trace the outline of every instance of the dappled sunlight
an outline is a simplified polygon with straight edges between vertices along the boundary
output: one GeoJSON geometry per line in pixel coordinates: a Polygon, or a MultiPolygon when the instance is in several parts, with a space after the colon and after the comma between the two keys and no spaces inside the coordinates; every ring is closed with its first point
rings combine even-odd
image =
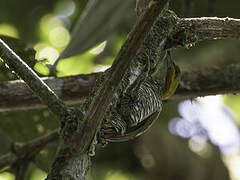
{"type": "Polygon", "coordinates": [[[224,154],[223,159],[225,163],[229,169],[230,177],[231,175],[231,180],[240,180],[240,153],[236,153],[238,154],[229,155],[225,155],[224,154]]]}
{"type": "Polygon", "coordinates": [[[88,52],[85,53],[78,56],[75,56],[70,58],[64,59],[60,61],[59,62],[57,66],[58,74],[58,76],[67,76],[74,75],[91,73],[93,70],[93,60],[96,55],[94,55],[88,52]]]}
{"type": "Polygon", "coordinates": [[[72,0],[63,0],[59,2],[58,3],[56,7],[55,13],[59,16],[64,16],[68,17],[72,15],[75,12],[76,6],[75,2],[72,0]]]}
{"type": "Polygon", "coordinates": [[[49,34],[54,28],[61,27],[62,25],[61,21],[55,16],[49,14],[44,16],[43,16],[40,21],[39,26],[40,26],[39,31],[39,35],[41,39],[42,40],[48,42],[49,38],[49,34]]]}
{"type": "Polygon", "coordinates": [[[17,38],[18,37],[19,37],[18,31],[17,30],[13,25],[7,24],[0,24],[0,33],[1,35],[5,35],[17,38]]]}
{"type": "Polygon", "coordinates": [[[240,103],[240,95],[224,95],[223,98],[224,98],[224,102],[233,110],[235,115],[236,115],[236,121],[238,124],[239,126],[240,124],[240,109],[239,111],[240,103]]]}
{"type": "Polygon", "coordinates": [[[51,44],[57,47],[64,47],[69,43],[70,39],[70,34],[68,30],[66,28],[62,27],[57,27],[53,29],[50,32],[49,37],[51,44]]]}
{"type": "Polygon", "coordinates": [[[53,64],[59,56],[59,52],[54,48],[47,45],[48,44],[41,43],[39,43],[35,45],[34,49],[35,49],[37,53],[36,52],[36,57],[34,57],[38,60],[42,60],[47,59],[48,61],[48,63],[53,64]]]}
{"type": "Polygon", "coordinates": [[[43,171],[38,168],[35,168],[32,173],[31,178],[31,180],[44,180],[47,176],[46,172],[43,171]]]}
{"type": "Polygon", "coordinates": [[[94,65],[93,70],[93,72],[102,72],[110,68],[112,66],[108,65],[104,65],[98,64],[96,65],[94,65]]]}
{"type": "Polygon", "coordinates": [[[98,45],[98,46],[91,49],[90,52],[91,53],[97,55],[104,51],[105,48],[107,44],[107,41],[103,41],[103,42],[98,45]]]}
{"type": "Polygon", "coordinates": [[[58,16],[48,14],[43,17],[40,22],[40,32],[39,32],[41,39],[46,43],[50,43],[48,44],[56,48],[60,51],[65,47],[66,47],[70,40],[70,33],[66,28],[61,20],[58,16]]]}
{"type": "Polygon", "coordinates": [[[212,152],[212,150],[210,144],[208,143],[206,138],[199,136],[193,136],[188,142],[189,148],[194,152],[200,156],[205,158],[210,156],[212,152]]]}
{"type": "Polygon", "coordinates": [[[1,173],[0,176],[0,180],[14,180],[15,178],[15,176],[14,175],[10,173],[4,172],[5,173],[1,173]]]}
{"type": "Polygon", "coordinates": [[[135,180],[137,179],[132,176],[128,174],[126,174],[116,171],[110,171],[112,172],[108,172],[105,179],[103,180],[135,180]]]}
{"type": "Polygon", "coordinates": [[[36,63],[34,67],[34,70],[43,75],[49,75],[50,73],[50,71],[48,67],[41,63],[36,63]]]}

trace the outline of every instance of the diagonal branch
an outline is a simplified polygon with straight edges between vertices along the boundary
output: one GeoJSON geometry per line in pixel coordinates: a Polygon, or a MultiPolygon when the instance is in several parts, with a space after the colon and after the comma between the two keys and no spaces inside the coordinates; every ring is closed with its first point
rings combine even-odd
{"type": "MultiPolygon", "coordinates": [[[[89,162],[87,151],[102,121],[105,112],[114,95],[114,90],[119,86],[120,82],[133,60],[142,49],[144,53],[146,53],[141,47],[145,38],[149,32],[156,18],[164,7],[168,0],[161,1],[159,0],[147,9],[145,14],[136,25],[130,34],[128,39],[118,55],[111,69],[111,76],[108,76],[97,91],[96,95],[91,102],[89,110],[85,116],[83,123],[78,122],[79,118],[76,116],[74,120],[70,118],[67,122],[62,124],[61,134],[63,138],[58,156],[53,164],[52,169],[47,179],[57,179],[66,178],[79,179],[79,175],[83,180],[87,170],[89,162]]],[[[206,40],[205,33],[212,39],[218,39],[230,38],[239,39],[239,34],[232,32],[228,28],[235,26],[235,31],[239,32],[239,24],[238,20],[230,20],[226,19],[222,21],[219,19],[210,18],[208,22],[206,19],[178,19],[174,34],[169,38],[169,42],[170,47],[190,44],[200,40],[206,40]],[[226,35],[231,32],[233,36],[228,36],[226,35]],[[224,28],[219,28],[222,22],[224,28]],[[215,26],[210,26],[211,22],[215,26]],[[212,30],[212,34],[208,32],[212,30]],[[227,23],[226,27],[224,23],[227,23]]],[[[6,61],[10,68],[14,69],[23,80],[26,81],[33,91],[35,91],[45,104],[55,113],[61,117],[67,110],[65,106],[43,82],[30,70],[26,66],[22,60],[8,48],[6,44],[2,41],[0,41],[0,53],[2,58],[6,61]]],[[[159,32],[165,31],[165,34],[159,38],[160,45],[163,45],[158,50],[162,51],[167,39],[171,32],[170,28],[160,26],[164,28],[159,30],[159,32]]],[[[182,83],[182,87],[190,91],[194,89],[190,87],[195,85],[199,91],[201,84],[196,84],[182,83]]],[[[217,68],[213,71],[219,73],[217,77],[221,77],[221,75],[229,75],[229,79],[225,79],[225,81],[234,80],[230,78],[231,74],[221,74],[217,68]]],[[[198,73],[198,77],[209,77],[211,74],[198,73]]],[[[2,157],[6,161],[14,161],[8,157],[2,157]]],[[[202,84],[206,83],[206,79],[200,79],[202,84]]],[[[213,81],[219,80],[217,78],[213,79],[213,81]]],[[[184,78],[191,78],[186,75],[184,78]]]]}
{"type": "MultiPolygon", "coordinates": [[[[201,96],[221,94],[240,93],[240,84],[238,83],[240,80],[240,64],[236,65],[230,65],[224,68],[224,70],[220,67],[210,67],[205,69],[199,70],[193,70],[183,73],[181,82],[179,87],[176,93],[171,99],[186,98],[192,98],[201,96]]],[[[52,133],[27,143],[18,148],[15,148],[15,152],[11,152],[4,155],[0,157],[0,169],[7,166],[14,164],[21,161],[23,157],[30,156],[30,154],[34,154],[40,151],[50,144],[58,140],[58,135],[57,131],[52,132],[52,133]]],[[[74,81],[78,82],[78,80],[82,81],[84,76],[77,76],[69,78],[64,78],[62,79],[74,81]]],[[[94,77],[98,76],[98,74],[94,74],[94,77]]],[[[78,87],[81,89],[81,86],[78,87]]],[[[54,79],[50,80],[53,81],[54,79]]]]}
{"type": "MultiPolygon", "coordinates": [[[[224,70],[220,67],[210,67],[200,70],[194,70],[188,71],[183,73],[180,85],[175,95],[171,99],[195,98],[196,97],[210,95],[240,93],[240,64],[235,65],[230,65],[224,68],[224,70]]],[[[50,134],[37,139],[25,144],[14,153],[10,152],[0,157],[0,169],[5,166],[13,164],[21,160],[21,157],[24,157],[30,153],[28,152],[38,152],[44,148],[49,144],[55,142],[58,138],[58,134],[56,130],[50,134]]],[[[73,91],[76,92],[81,91],[81,86],[86,88],[83,94],[87,94],[90,88],[87,88],[83,85],[87,84],[91,88],[94,84],[94,79],[101,74],[95,74],[89,75],[83,75],[71,77],[57,79],[57,82],[61,80],[67,84],[75,81],[66,91],[70,91],[74,86],[79,86],[73,91]],[[83,84],[79,84],[80,81],[83,84]]],[[[75,96],[70,98],[76,99],[79,98],[79,100],[85,97],[83,96],[77,96],[77,92],[75,96]]],[[[56,79],[47,79],[53,82],[47,82],[50,84],[56,82],[56,79]]],[[[54,86],[57,90],[62,89],[55,86],[54,86]]]]}
{"type": "Polygon", "coordinates": [[[65,105],[54,93],[38,76],[31,68],[29,68],[27,64],[13,51],[10,48],[5,42],[0,39],[0,56],[6,63],[17,75],[24,80],[31,89],[39,98],[44,104],[48,106],[51,111],[59,117],[61,117],[62,114],[66,114],[67,113],[67,109],[65,105]]]}
{"type": "Polygon", "coordinates": [[[16,177],[15,180],[21,180],[25,179],[25,175],[26,175],[30,162],[29,161],[25,161],[20,164],[22,165],[17,164],[19,165],[15,165],[17,166],[13,168],[14,173],[16,177]]]}
{"type": "MultiPolygon", "coordinates": [[[[97,130],[100,126],[103,119],[104,113],[107,109],[108,106],[114,95],[115,91],[120,84],[123,77],[130,65],[138,54],[136,53],[146,53],[147,55],[146,49],[140,49],[140,47],[144,41],[146,36],[148,35],[155,21],[166,5],[169,0],[158,0],[154,5],[149,8],[141,19],[137,23],[133,29],[130,33],[125,43],[122,47],[111,68],[111,76],[105,79],[105,80],[101,86],[97,91],[97,96],[93,100],[90,105],[89,110],[85,116],[86,132],[82,131],[81,137],[79,141],[79,146],[81,150],[80,152],[85,152],[90,144],[85,142],[87,138],[90,142],[96,133],[97,130]]],[[[159,37],[159,44],[162,43],[164,47],[164,42],[170,30],[166,28],[165,37],[159,37]]]]}
{"type": "MultiPolygon", "coordinates": [[[[110,103],[114,96],[115,91],[120,84],[123,77],[126,72],[130,66],[136,56],[146,37],[149,33],[155,21],[162,11],[166,6],[168,0],[158,0],[150,7],[147,10],[144,15],[137,23],[133,30],[129,35],[125,43],[122,47],[111,68],[111,76],[108,76],[97,90],[96,94],[93,99],[92,99],[88,110],[84,117],[83,124],[73,131],[73,126],[62,129],[63,141],[60,147],[59,152],[53,164],[50,172],[47,179],[85,179],[87,168],[89,163],[88,154],[88,150],[103,120],[104,115],[110,103]]],[[[162,35],[159,39],[158,47],[160,43],[160,45],[164,46],[168,35],[171,28],[167,27],[164,27],[165,33],[159,33],[162,35]]],[[[156,46],[152,51],[157,51],[156,46]]],[[[143,54],[145,51],[143,48],[143,54]]],[[[149,56],[151,54],[145,54],[149,56]]],[[[159,22],[162,26],[161,22],[159,22]]]]}

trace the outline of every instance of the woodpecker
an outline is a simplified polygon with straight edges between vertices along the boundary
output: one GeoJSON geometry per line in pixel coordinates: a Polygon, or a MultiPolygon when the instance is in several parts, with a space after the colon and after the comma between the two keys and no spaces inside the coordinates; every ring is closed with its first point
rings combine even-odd
{"type": "MultiPolygon", "coordinates": [[[[120,101],[115,108],[109,118],[108,123],[103,126],[100,134],[106,141],[111,142],[118,142],[127,141],[133,139],[142,134],[149,128],[158,117],[162,109],[162,101],[167,99],[173,95],[179,83],[180,79],[180,70],[178,66],[173,62],[171,56],[170,51],[167,51],[167,57],[165,57],[167,61],[167,68],[165,81],[165,85],[163,89],[161,89],[160,82],[159,78],[155,76],[156,69],[153,73],[149,75],[149,63],[147,63],[145,72],[139,77],[136,81],[126,92],[121,98],[120,96],[120,101]]],[[[157,65],[156,68],[160,68],[157,65]]]]}

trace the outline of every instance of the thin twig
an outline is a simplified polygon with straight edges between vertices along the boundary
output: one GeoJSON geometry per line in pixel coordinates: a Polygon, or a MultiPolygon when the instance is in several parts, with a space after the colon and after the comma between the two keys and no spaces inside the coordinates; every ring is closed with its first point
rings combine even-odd
{"type": "Polygon", "coordinates": [[[56,130],[51,133],[39,138],[33,140],[20,146],[19,145],[15,145],[13,152],[10,152],[0,157],[0,169],[1,169],[6,166],[12,165],[17,163],[25,158],[27,159],[31,158],[43,149],[48,145],[54,142],[56,142],[56,139],[57,141],[59,136],[57,130],[56,130]]]}
{"type": "Polygon", "coordinates": [[[24,161],[22,162],[20,163],[22,164],[16,164],[14,171],[15,171],[16,179],[14,180],[21,180],[25,179],[25,176],[27,171],[30,164],[30,162],[28,161],[24,161]]]}

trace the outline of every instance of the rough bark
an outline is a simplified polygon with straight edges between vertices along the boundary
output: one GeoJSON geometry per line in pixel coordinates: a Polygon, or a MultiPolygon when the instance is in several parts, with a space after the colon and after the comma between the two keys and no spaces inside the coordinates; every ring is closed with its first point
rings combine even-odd
{"type": "MultiPolygon", "coordinates": [[[[55,93],[58,97],[64,101],[69,104],[76,104],[80,102],[87,97],[92,87],[94,86],[96,78],[100,75],[100,73],[96,74],[84,75],[74,76],[70,77],[58,78],[49,77],[51,78],[44,78],[42,79],[55,93]]],[[[17,81],[0,82],[0,112],[8,111],[32,109],[46,107],[34,94],[28,87],[24,81],[16,80],[17,81]]]]}
{"type": "MultiPolygon", "coordinates": [[[[230,65],[223,69],[220,67],[209,67],[205,69],[196,69],[183,72],[180,84],[176,92],[170,99],[186,99],[193,98],[201,96],[213,95],[226,94],[235,94],[240,93],[240,84],[238,83],[240,80],[240,64],[230,65]]],[[[44,78],[44,80],[49,87],[63,100],[68,104],[77,104],[83,101],[89,94],[91,90],[94,86],[96,78],[102,73],[94,73],[94,74],[74,76],[70,77],[58,78],[44,78]]],[[[0,83],[0,112],[19,110],[24,109],[42,108],[45,107],[32,92],[26,85],[23,81],[11,81],[9,82],[4,82],[0,83]]]]}
{"type": "Polygon", "coordinates": [[[0,56],[11,70],[13,70],[20,78],[24,80],[31,89],[38,97],[42,102],[43,104],[47,105],[50,110],[56,115],[60,118],[61,118],[63,114],[67,114],[67,110],[65,105],[64,104],[54,93],[38,76],[18,55],[11,49],[9,47],[4,41],[0,39],[0,56]]]}
{"type": "MultiPolygon", "coordinates": [[[[47,180],[64,179],[84,179],[90,163],[88,152],[89,147],[91,144],[95,135],[101,124],[106,110],[114,95],[116,89],[119,85],[126,71],[136,56],[141,53],[146,56],[150,56],[152,54],[147,54],[146,50],[140,48],[144,41],[156,19],[163,9],[168,1],[166,0],[159,1],[154,1],[133,29],[111,68],[111,74],[101,85],[91,102],[88,111],[85,115],[83,121],[81,112],[76,109],[67,108],[50,89],[47,85],[38,78],[23,62],[14,52],[4,50],[6,44],[0,40],[1,47],[0,52],[1,56],[12,69],[18,74],[49,108],[54,113],[61,119],[61,139],[60,148],[57,157],[54,162],[47,180]]],[[[180,45],[183,46],[191,45],[197,41],[208,39],[202,34],[207,34],[210,39],[223,39],[227,38],[234,39],[239,39],[239,33],[233,33],[239,30],[239,21],[231,19],[217,20],[213,18],[208,21],[204,21],[204,19],[197,19],[196,23],[193,19],[186,21],[176,18],[170,18],[168,22],[157,21],[160,35],[157,40],[153,39],[156,44],[158,41],[160,47],[157,47],[160,52],[167,48],[180,45]],[[227,29],[234,26],[234,32],[227,29]],[[172,27],[175,22],[178,26],[172,27]],[[223,26],[219,32],[220,25],[223,26]],[[170,35],[173,29],[174,34],[170,35]],[[214,33],[209,33],[212,29],[214,33]],[[225,27],[226,22],[231,22],[226,25],[225,27]],[[166,47],[166,42],[168,43],[166,47]]],[[[201,77],[208,77],[210,74],[199,73],[198,78],[202,81],[201,77]]],[[[183,87],[193,90],[186,82],[183,87]]],[[[196,84],[197,90],[201,84],[196,84]]],[[[6,161],[12,161],[12,156],[6,161]]],[[[227,81],[232,79],[228,77],[227,81]]],[[[220,72],[219,76],[223,75],[220,72]]]]}
{"type": "MultiPolygon", "coordinates": [[[[87,171],[86,169],[89,163],[88,152],[96,133],[100,127],[105,113],[114,95],[115,91],[120,84],[124,75],[127,71],[137,54],[145,53],[149,56],[152,54],[147,54],[146,49],[140,49],[146,37],[149,33],[156,19],[165,7],[168,1],[166,0],[160,1],[155,1],[154,5],[149,8],[136,24],[125,43],[122,47],[111,68],[111,75],[104,79],[104,81],[98,89],[93,99],[91,100],[89,108],[85,115],[82,123],[76,121],[77,117],[67,121],[61,128],[62,140],[57,157],[53,163],[52,167],[47,179],[49,180],[62,179],[84,179],[87,171]]],[[[167,38],[171,30],[170,21],[166,21],[168,26],[160,21],[158,25],[159,29],[162,29],[161,36],[156,39],[160,45],[164,46],[167,38]]],[[[153,47],[152,51],[157,51],[153,47]]],[[[135,69],[139,67],[131,67],[135,69]]]]}
{"type": "MultiPolygon", "coordinates": [[[[201,18],[178,18],[176,26],[176,31],[172,37],[171,42],[172,40],[171,46],[186,46],[205,40],[232,39],[238,40],[240,36],[240,20],[238,19],[228,18],[205,17],[201,18]]],[[[88,95],[91,88],[93,87],[97,74],[92,74],[90,75],[82,75],[74,77],[60,78],[50,78],[46,79],[46,82],[55,93],[62,99],[68,103],[73,104],[79,103],[82,99],[88,95]]],[[[36,108],[40,108],[44,106],[41,103],[23,83],[18,81],[11,82],[4,82],[0,83],[0,111],[10,111],[23,109],[36,108]]],[[[206,84],[206,86],[199,89],[198,93],[202,90],[201,96],[212,94],[219,94],[223,92],[226,93],[238,93],[237,86],[235,89],[231,89],[226,86],[228,92],[224,91],[222,88],[218,90],[218,85],[221,86],[221,82],[215,81],[215,90],[212,90],[210,94],[206,88],[212,84],[206,84]]],[[[180,86],[181,92],[181,96],[177,93],[176,97],[181,98],[185,98],[197,97],[198,94],[191,94],[187,95],[186,92],[190,92],[185,89],[184,91],[184,87],[180,86]],[[183,95],[185,91],[185,95],[183,95]]],[[[182,79],[182,84],[189,84],[193,85],[191,76],[187,76],[190,77],[182,79]]],[[[237,66],[235,68],[231,67],[236,76],[239,72],[237,66]]],[[[228,85],[233,84],[237,84],[237,81],[233,82],[226,82],[228,85]]],[[[209,75],[208,78],[214,77],[214,75],[209,75]]],[[[206,79],[205,83],[210,82],[206,79]]],[[[209,69],[210,73],[213,69],[209,69]]],[[[195,89],[195,87],[191,87],[189,88],[195,89]]],[[[225,72],[224,75],[228,75],[225,72]]],[[[184,74],[183,77],[187,77],[184,74]]],[[[202,72],[204,70],[199,70],[202,72]]],[[[200,74],[195,72],[193,73],[200,74]]]]}

